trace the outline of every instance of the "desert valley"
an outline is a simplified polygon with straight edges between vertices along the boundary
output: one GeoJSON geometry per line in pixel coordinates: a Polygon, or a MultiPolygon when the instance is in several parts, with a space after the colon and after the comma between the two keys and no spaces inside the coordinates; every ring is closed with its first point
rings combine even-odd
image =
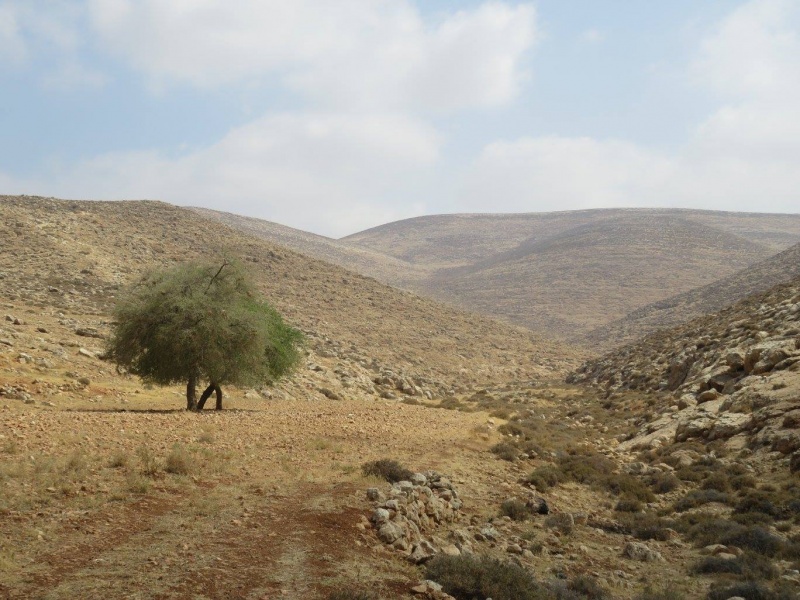
{"type": "Polygon", "coordinates": [[[350,599],[469,599],[493,589],[493,598],[591,599],[796,598],[800,589],[800,215],[661,209],[607,209],[550,213],[446,215],[405,219],[335,240],[240,215],[147,201],[76,201],[28,196],[0,197],[0,598],[350,599]],[[118,368],[105,356],[115,302],[144,272],[198,259],[243,263],[260,292],[306,339],[299,369],[273,386],[227,387],[224,411],[186,412],[182,386],[156,387],[118,368]]]}

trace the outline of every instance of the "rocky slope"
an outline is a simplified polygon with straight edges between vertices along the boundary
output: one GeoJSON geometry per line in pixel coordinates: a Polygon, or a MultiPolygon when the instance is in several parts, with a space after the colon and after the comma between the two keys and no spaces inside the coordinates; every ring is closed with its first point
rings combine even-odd
{"type": "Polygon", "coordinates": [[[747,298],[719,312],[696,319],[678,327],[653,333],[636,343],[624,347],[583,365],[569,380],[590,383],[603,389],[610,395],[626,390],[660,393],[664,396],[659,409],[633,438],[624,443],[628,448],[656,448],[664,444],[689,440],[711,441],[722,440],[731,448],[763,449],[787,456],[800,451],[800,276],[791,281],[747,298]]]}
{"type": "Polygon", "coordinates": [[[732,275],[670,298],[656,302],[634,311],[622,318],[590,332],[580,340],[587,347],[621,346],[659,328],[674,326],[705,314],[715,312],[749,295],[766,290],[800,275],[800,243],[786,250],[750,266],[732,275]]]}

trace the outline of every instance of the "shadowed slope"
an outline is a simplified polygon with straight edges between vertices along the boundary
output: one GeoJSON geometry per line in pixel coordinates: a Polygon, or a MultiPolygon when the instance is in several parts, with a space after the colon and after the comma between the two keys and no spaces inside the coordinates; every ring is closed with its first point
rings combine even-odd
{"type": "Polygon", "coordinates": [[[800,244],[796,244],[787,250],[748,267],[732,275],[676,296],[650,304],[635,311],[622,318],[589,332],[582,340],[586,345],[600,345],[613,346],[631,342],[638,337],[659,328],[673,326],[721,309],[749,295],[766,290],[776,285],[800,276],[800,244]]]}

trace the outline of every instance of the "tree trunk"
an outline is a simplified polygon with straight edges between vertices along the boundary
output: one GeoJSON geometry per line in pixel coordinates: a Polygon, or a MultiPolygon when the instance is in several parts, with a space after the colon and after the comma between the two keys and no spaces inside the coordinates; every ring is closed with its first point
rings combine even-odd
{"type": "Polygon", "coordinates": [[[204,407],[205,403],[210,396],[216,389],[216,383],[212,382],[205,390],[202,394],[198,403],[197,404],[197,410],[202,411],[204,407]]]}
{"type": "Polygon", "coordinates": [[[216,400],[216,410],[222,410],[222,401],[223,397],[221,389],[218,385],[215,384],[216,400]]]}
{"type": "Polygon", "coordinates": [[[196,396],[196,379],[193,375],[188,380],[186,392],[187,404],[187,410],[192,411],[196,410],[197,405],[196,396]]]}

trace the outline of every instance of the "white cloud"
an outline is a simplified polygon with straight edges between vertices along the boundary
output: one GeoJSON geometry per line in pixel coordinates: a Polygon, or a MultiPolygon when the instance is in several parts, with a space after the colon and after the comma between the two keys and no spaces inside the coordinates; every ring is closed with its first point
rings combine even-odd
{"type": "Polygon", "coordinates": [[[330,235],[344,235],[358,229],[421,213],[423,205],[408,206],[407,199],[417,192],[416,184],[438,160],[440,141],[438,135],[423,123],[400,115],[364,115],[287,113],[264,117],[231,132],[215,145],[195,150],[179,158],[170,158],[155,152],[140,152],[107,154],[82,163],[48,183],[28,188],[28,193],[51,193],[78,198],[154,198],[181,204],[201,205],[255,216],[330,235]]]}
{"type": "Polygon", "coordinates": [[[193,2],[166,2],[159,0],[89,0],[93,25],[106,47],[161,86],[180,81],[202,87],[214,87],[277,76],[295,90],[328,107],[376,110],[411,108],[433,110],[498,105],[512,99],[526,75],[525,55],[535,41],[535,12],[531,5],[512,6],[494,1],[470,10],[456,12],[437,24],[426,23],[418,11],[408,0],[295,0],[197,0],[193,2]]]}
{"type": "Polygon", "coordinates": [[[727,16],[702,43],[699,53],[691,65],[690,72],[701,86],[710,86],[726,99],[771,99],[779,102],[783,97],[796,99],[800,91],[800,5],[794,0],[751,0],[727,16]]]}
{"type": "Polygon", "coordinates": [[[0,68],[7,66],[16,67],[23,63],[27,57],[28,53],[27,47],[23,38],[20,26],[18,14],[13,5],[0,5],[0,68]]]}
{"type": "Polygon", "coordinates": [[[488,145],[477,159],[460,197],[469,208],[477,210],[490,203],[499,210],[546,210],[612,206],[639,206],[654,205],[749,211],[796,212],[800,209],[800,84],[800,4],[791,0],[752,0],[728,15],[705,39],[687,70],[696,84],[719,94],[723,104],[696,127],[681,148],[669,154],[658,154],[641,145],[615,140],[550,137],[501,141],[488,145]]]}
{"type": "Polygon", "coordinates": [[[601,31],[592,27],[591,29],[586,30],[581,34],[580,38],[582,42],[593,45],[601,43],[605,40],[605,34],[601,31]]]}
{"type": "Polygon", "coordinates": [[[54,70],[42,76],[41,81],[43,86],[48,89],[57,90],[66,90],[80,88],[99,88],[104,86],[108,80],[107,76],[100,72],[90,68],[75,61],[71,60],[59,66],[54,70]]]}
{"type": "Polygon", "coordinates": [[[496,142],[487,146],[475,163],[471,175],[467,180],[462,197],[470,210],[484,210],[487,205],[503,211],[519,212],[578,209],[608,206],[640,206],[648,203],[648,192],[668,180],[673,168],[669,160],[655,155],[634,144],[616,140],[601,141],[588,138],[549,137],[527,138],[509,142],[496,142]]]}

